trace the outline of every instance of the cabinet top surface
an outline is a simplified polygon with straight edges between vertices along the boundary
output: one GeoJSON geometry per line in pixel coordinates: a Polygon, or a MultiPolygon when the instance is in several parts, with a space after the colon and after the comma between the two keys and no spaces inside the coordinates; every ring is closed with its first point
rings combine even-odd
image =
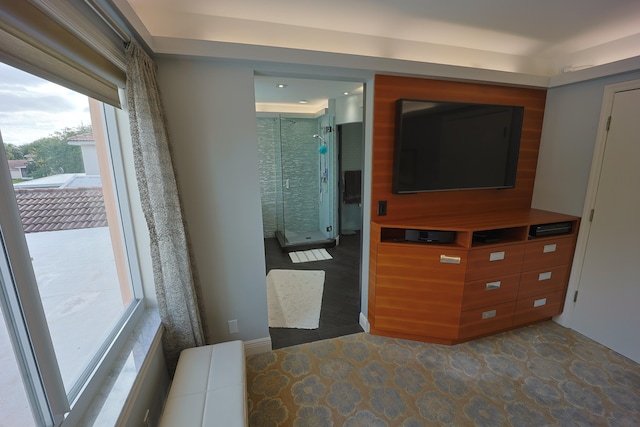
{"type": "Polygon", "coordinates": [[[455,215],[424,216],[386,221],[382,218],[372,221],[382,227],[401,228],[426,228],[436,230],[449,230],[468,231],[527,226],[530,225],[579,220],[579,217],[553,212],[536,209],[525,209],[527,210],[484,212],[471,214],[455,215]]]}

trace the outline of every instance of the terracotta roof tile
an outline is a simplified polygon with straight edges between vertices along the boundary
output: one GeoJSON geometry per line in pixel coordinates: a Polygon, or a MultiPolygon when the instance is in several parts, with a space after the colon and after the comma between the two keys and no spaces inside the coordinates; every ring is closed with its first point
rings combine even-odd
{"type": "Polygon", "coordinates": [[[108,226],[101,188],[56,188],[54,189],[16,189],[15,193],[25,233],[88,228],[108,226]]]}

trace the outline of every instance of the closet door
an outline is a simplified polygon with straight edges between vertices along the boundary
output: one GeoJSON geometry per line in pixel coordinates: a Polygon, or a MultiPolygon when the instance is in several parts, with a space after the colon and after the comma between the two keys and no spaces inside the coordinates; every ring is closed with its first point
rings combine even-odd
{"type": "Polygon", "coordinates": [[[638,335],[640,328],[640,125],[638,114],[640,110],[640,89],[617,92],[614,94],[610,126],[606,139],[595,199],[593,220],[590,226],[578,289],[578,294],[570,326],[577,331],[640,363],[640,342],[638,335]]]}

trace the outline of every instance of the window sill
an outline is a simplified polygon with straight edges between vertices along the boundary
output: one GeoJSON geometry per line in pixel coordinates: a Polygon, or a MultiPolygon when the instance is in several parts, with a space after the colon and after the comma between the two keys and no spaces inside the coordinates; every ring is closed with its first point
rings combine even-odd
{"type": "Polygon", "coordinates": [[[107,426],[111,427],[121,423],[123,416],[126,420],[128,414],[132,412],[133,401],[137,397],[135,392],[138,384],[143,379],[147,365],[147,358],[157,346],[161,346],[162,327],[157,310],[153,309],[146,309],[123,347],[104,382],[100,387],[78,425],[87,426],[107,426]]]}

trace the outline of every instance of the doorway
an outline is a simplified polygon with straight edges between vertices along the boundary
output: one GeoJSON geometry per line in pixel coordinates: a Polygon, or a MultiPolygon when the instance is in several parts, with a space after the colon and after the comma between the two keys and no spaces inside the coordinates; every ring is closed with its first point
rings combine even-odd
{"type": "Polygon", "coordinates": [[[640,145],[637,140],[640,130],[637,113],[640,109],[640,81],[611,85],[606,88],[600,125],[581,230],[582,240],[578,245],[575,264],[582,266],[577,273],[578,281],[569,326],[579,332],[640,363],[640,342],[635,338],[640,327],[640,317],[637,313],[636,302],[640,300],[640,287],[637,279],[640,275],[640,246],[636,237],[640,234],[640,199],[634,196],[637,192],[636,186],[640,179],[640,171],[637,167],[640,156],[640,145]]]}
{"type": "MultiPolygon", "coordinates": [[[[363,331],[360,325],[360,281],[362,250],[360,230],[362,221],[360,202],[351,197],[350,207],[360,208],[350,214],[348,228],[344,228],[345,181],[343,133],[353,136],[353,126],[359,129],[357,144],[349,144],[349,152],[346,157],[349,170],[357,169],[362,173],[363,83],[276,77],[255,76],[263,223],[267,274],[272,270],[321,270],[325,273],[319,321],[317,329],[269,328],[274,349],[363,331]],[[318,259],[310,262],[294,263],[291,254],[318,250],[322,248],[330,255],[329,259],[318,259]]],[[[360,191],[352,191],[352,196],[359,196],[360,191]]],[[[346,183],[353,189],[355,185],[351,181],[346,183]]]]}

